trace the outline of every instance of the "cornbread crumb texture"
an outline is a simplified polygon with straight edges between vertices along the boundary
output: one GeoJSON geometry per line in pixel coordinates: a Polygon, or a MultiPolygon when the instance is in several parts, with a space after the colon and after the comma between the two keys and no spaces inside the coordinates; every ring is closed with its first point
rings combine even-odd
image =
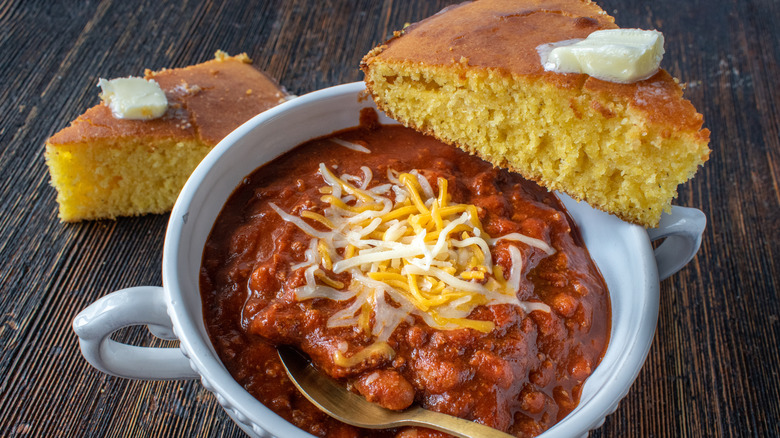
{"type": "Polygon", "coordinates": [[[583,37],[596,30],[614,28],[613,18],[589,1],[482,0],[453,7],[412,26],[366,55],[361,64],[368,87],[379,107],[402,123],[456,145],[499,166],[508,167],[552,190],[560,190],[627,220],[648,227],[656,226],[663,211],[668,211],[679,184],[689,179],[708,158],[709,131],[702,128],[703,118],[682,95],[682,90],[673,78],[663,70],[646,80],[630,84],[609,83],[581,74],[560,74],[544,71],[535,48],[542,44],[583,37]]]}
{"type": "Polygon", "coordinates": [[[60,218],[65,222],[152,213],[163,213],[170,210],[188,177],[205,155],[226,135],[253,116],[282,102],[287,95],[275,82],[253,67],[245,54],[232,57],[218,51],[214,60],[184,68],[145,72],[145,78],[157,81],[165,92],[169,105],[163,117],[151,120],[125,120],[115,118],[108,107],[102,104],[92,107],[46,142],[46,155],[53,186],[57,189],[60,218]]]}

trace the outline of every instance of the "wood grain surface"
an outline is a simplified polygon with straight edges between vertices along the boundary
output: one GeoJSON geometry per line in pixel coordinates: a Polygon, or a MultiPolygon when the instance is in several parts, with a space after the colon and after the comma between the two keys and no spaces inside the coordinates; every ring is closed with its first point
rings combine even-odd
{"type": "MultiPolygon", "coordinates": [[[[82,308],[112,291],[134,285],[161,285],[161,250],[168,216],[160,215],[63,225],[57,219],[55,198],[43,157],[43,141],[98,101],[97,78],[139,75],[146,68],[180,67],[210,59],[218,48],[233,53],[245,52],[295,94],[362,79],[357,63],[366,52],[402,26],[434,13],[452,1],[403,0],[145,1],[83,1],[13,0],[0,2],[0,322],[0,437],[243,436],[199,381],[149,382],[110,377],[90,367],[81,356],[70,322],[82,308]]],[[[712,158],[692,181],[680,187],[677,204],[703,209],[709,220],[699,255],[686,268],[661,284],[660,316],[655,340],[643,370],[617,411],[591,437],[641,437],[780,436],[780,186],[780,2],[773,0],[599,0],[622,27],[659,28],[666,36],[665,68],[687,85],[686,95],[703,114],[712,134],[712,158]]],[[[121,330],[114,338],[138,345],[163,345],[141,328],[121,330]]]]}

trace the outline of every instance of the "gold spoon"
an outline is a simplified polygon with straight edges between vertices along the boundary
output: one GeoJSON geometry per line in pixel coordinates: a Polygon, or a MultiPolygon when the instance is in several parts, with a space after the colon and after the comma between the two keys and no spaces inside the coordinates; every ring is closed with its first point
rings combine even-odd
{"type": "Polygon", "coordinates": [[[362,397],[349,391],[330,378],[321,373],[293,347],[279,346],[278,354],[289,377],[303,395],[321,410],[330,416],[342,422],[358,427],[370,429],[383,429],[404,426],[419,426],[437,430],[463,438],[513,438],[512,436],[481,424],[414,406],[401,411],[390,410],[367,401],[362,397]]]}

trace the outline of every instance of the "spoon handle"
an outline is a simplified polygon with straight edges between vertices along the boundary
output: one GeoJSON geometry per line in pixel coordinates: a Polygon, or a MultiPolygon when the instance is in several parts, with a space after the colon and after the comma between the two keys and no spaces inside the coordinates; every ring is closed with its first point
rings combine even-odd
{"type": "Polygon", "coordinates": [[[406,412],[408,416],[409,425],[420,426],[444,432],[462,438],[514,438],[513,436],[485,425],[456,417],[424,409],[418,408],[406,412]]]}

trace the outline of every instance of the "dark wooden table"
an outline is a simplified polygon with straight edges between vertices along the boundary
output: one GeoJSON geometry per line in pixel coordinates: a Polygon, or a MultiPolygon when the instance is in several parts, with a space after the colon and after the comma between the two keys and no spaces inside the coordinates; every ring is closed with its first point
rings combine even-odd
{"type": "MultiPolygon", "coordinates": [[[[138,75],[146,68],[180,67],[210,59],[217,48],[233,53],[245,52],[296,95],[363,78],[357,67],[362,55],[401,26],[434,13],[451,1],[338,0],[230,2],[210,1],[9,1],[0,2],[0,319],[0,436],[242,436],[209,393],[196,381],[158,382],[124,380],[100,373],[83,361],[70,325],[74,316],[88,304],[114,290],[135,285],[161,285],[161,253],[168,216],[160,215],[73,224],[60,224],[43,154],[43,141],[97,101],[96,78],[138,75]]],[[[712,132],[711,159],[693,181],[681,186],[677,204],[701,208],[710,220],[699,255],[687,268],[661,284],[661,305],[656,338],[644,368],[621,406],[592,437],[780,436],[780,94],[780,3],[775,0],[600,0],[600,4],[624,27],[659,28],[666,36],[665,68],[688,85],[686,95],[696,105],[712,132]]],[[[143,329],[127,329],[116,338],[143,346],[161,344],[143,329]]]]}

